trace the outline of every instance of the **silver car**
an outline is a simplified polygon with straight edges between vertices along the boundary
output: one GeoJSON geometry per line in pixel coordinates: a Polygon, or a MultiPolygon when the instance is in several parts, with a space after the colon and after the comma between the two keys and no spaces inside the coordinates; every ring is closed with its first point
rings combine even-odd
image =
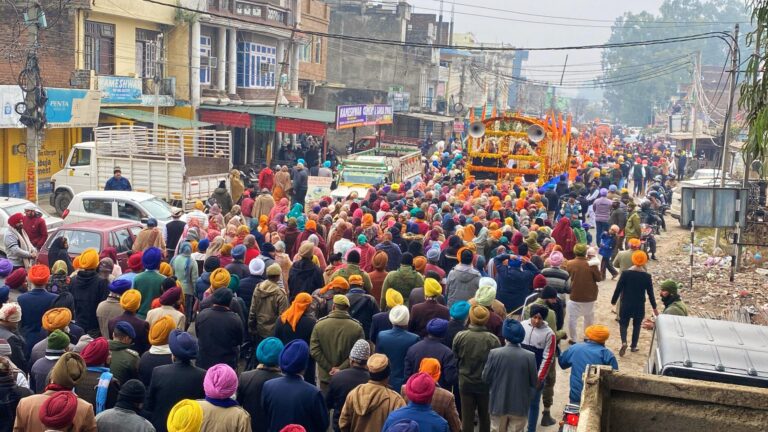
{"type": "Polygon", "coordinates": [[[33,203],[25,199],[8,197],[0,197],[0,256],[5,257],[5,248],[3,240],[7,229],[8,229],[7,221],[13,214],[20,213],[24,214],[24,207],[30,204],[34,205],[37,212],[41,213],[46,224],[49,236],[63,225],[63,219],[51,215],[33,203]]]}

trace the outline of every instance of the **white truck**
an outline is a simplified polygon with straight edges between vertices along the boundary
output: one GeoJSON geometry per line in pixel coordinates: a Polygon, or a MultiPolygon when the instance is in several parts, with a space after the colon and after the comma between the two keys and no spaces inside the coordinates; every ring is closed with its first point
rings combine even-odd
{"type": "Polygon", "coordinates": [[[175,206],[189,209],[197,199],[207,200],[222,179],[226,181],[232,166],[231,157],[231,133],[227,131],[203,130],[158,130],[156,135],[152,129],[139,126],[108,126],[94,128],[94,141],[75,144],[63,169],[53,175],[51,179],[52,187],[51,204],[61,216],[75,194],[86,191],[103,190],[108,179],[112,178],[115,167],[120,167],[123,176],[131,182],[133,191],[149,193],[175,206]]]}
{"type": "Polygon", "coordinates": [[[420,151],[416,150],[411,146],[402,146],[390,143],[380,143],[378,147],[349,156],[342,160],[342,167],[339,172],[338,186],[332,193],[333,198],[344,199],[352,192],[357,192],[360,197],[364,196],[370,187],[376,184],[387,183],[402,183],[406,181],[416,182],[420,180],[423,170],[422,157],[420,151]]]}

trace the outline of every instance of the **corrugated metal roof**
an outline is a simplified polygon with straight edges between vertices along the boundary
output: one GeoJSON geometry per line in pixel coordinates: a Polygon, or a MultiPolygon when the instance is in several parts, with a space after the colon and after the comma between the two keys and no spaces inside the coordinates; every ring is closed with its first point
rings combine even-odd
{"type": "MultiPolygon", "coordinates": [[[[101,108],[100,113],[116,117],[152,124],[154,120],[152,112],[134,109],[114,108],[101,108]]],[[[178,117],[160,114],[158,118],[158,125],[168,128],[177,129],[189,129],[213,126],[213,124],[199,121],[186,119],[178,117]]]]}
{"type": "Polygon", "coordinates": [[[202,109],[230,111],[264,116],[313,121],[330,124],[335,124],[336,120],[336,112],[301,108],[283,107],[278,107],[276,113],[273,113],[273,107],[269,106],[230,106],[202,105],[202,109]]]}
{"type": "Polygon", "coordinates": [[[455,121],[455,118],[453,117],[446,116],[434,114],[413,112],[408,113],[397,112],[395,115],[407,117],[414,118],[422,120],[427,121],[442,123],[447,123],[455,121]]]}

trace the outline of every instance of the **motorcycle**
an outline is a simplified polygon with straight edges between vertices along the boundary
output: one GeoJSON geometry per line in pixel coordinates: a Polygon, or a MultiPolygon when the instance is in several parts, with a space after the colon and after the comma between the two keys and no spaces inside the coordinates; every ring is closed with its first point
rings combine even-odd
{"type": "Polygon", "coordinates": [[[246,172],[240,171],[240,177],[243,182],[246,189],[252,189],[258,187],[258,176],[252,167],[246,172]]]}
{"type": "Polygon", "coordinates": [[[641,238],[640,236],[641,244],[641,249],[649,255],[651,254],[651,244],[653,239],[655,242],[655,234],[658,234],[658,225],[649,224],[641,224],[641,238]]]}
{"type": "Polygon", "coordinates": [[[580,406],[577,404],[567,404],[563,411],[563,415],[562,419],[559,424],[560,424],[559,432],[575,432],[577,431],[580,413],[580,406]]]}

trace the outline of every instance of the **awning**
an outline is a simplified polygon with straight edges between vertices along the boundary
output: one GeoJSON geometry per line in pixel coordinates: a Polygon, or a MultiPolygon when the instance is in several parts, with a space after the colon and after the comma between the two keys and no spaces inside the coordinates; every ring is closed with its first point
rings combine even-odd
{"type": "Polygon", "coordinates": [[[231,111],[256,115],[288,119],[312,121],[328,124],[335,124],[337,114],[333,111],[327,111],[301,108],[283,107],[278,107],[275,113],[274,108],[270,106],[232,106],[202,105],[201,109],[225,111],[231,111]]]}
{"type": "MultiPolygon", "coordinates": [[[[667,134],[667,138],[678,140],[692,140],[694,135],[690,132],[676,132],[667,134]]],[[[716,137],[714,137],[708,134],[699,131],[696,135],[696,139],[712,139],[716,137]]]]}
{"type": "MultiPolygon", "coordinates": [[[[134,109],[114,108],[102,108],[100,112],[106,115],[127,119],[139,122],[152,124],[154,120],[153,112],[134,109]]],[[[174,129],[186,129],[199,128],[213,126],[213,124],[199,121],[186,119],[178,117],[160,114],[158,117],[158,125],[164,127],[174,129]]]]}
{"type": "Polygon", "coordinates": [[[395,115],[400,116],[418,119],[420,120],[441,123],[451,123],[455,121],[454,117],[445,116],[433,114],[421,113],[411,112],[413,113],[404,113],[396,112],[395,115]]]}

